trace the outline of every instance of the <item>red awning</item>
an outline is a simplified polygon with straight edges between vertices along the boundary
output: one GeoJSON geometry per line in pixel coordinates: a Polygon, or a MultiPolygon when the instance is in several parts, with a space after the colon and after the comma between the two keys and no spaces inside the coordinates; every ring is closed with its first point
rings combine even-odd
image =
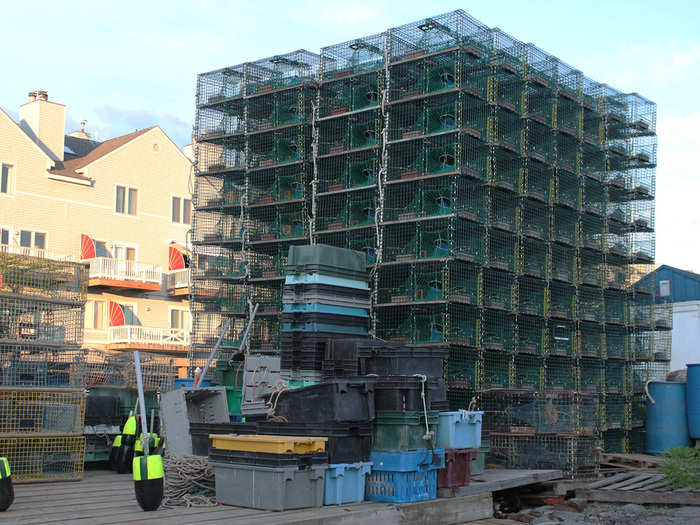
{"type": "Polygon", "coordinates": [[[123,309],[121,305],[113,301],[110,301],[109,306],[109,326],[121,326],[125,325],[125,317],[123,309]]]}
{"type": "Polygon", "coordinates": [[[187,250],[183,247],[178,244],[172,243],[169,247],[169,270],[176,270],[183,269],[189,267],[189,254],[187,250]]]}
{"type": "Polygon", "coordinates": [[[81,249],[80,256],[81,260],[90,259],[96,257],[96,247],[95,243],[93,239],[87,235],[81,233],[81,249]]]}

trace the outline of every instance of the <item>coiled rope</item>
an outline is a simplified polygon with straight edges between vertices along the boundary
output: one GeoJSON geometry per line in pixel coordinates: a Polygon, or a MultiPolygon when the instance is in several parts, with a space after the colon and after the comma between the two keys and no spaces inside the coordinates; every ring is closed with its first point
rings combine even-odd
{"type": "Polygon", "coordinates": [[[162,505],[169,508],[179,507],[216,506],[214,472],[206,457],[167,454],[163,459],[164,475],[164,497],[162,505]]]}

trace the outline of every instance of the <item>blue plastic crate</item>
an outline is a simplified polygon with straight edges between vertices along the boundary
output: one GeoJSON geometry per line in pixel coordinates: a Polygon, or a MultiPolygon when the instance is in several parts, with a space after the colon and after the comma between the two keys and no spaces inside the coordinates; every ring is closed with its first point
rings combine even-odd
{"type": "Polygon", "coordinates": [[[407,451],[401,450],[388,450],[372,449],[370,455],[370,460],[373,464],[373,470],[380,471],[388,471],[405,472],[414,471],[421,468],[426,468],[430,470],[441,469],[445,467],[445,454],[444,449],[420,449],[407,451]]]}
{"type": "Polygon", "coordinates": [[[364,500],[366,475],[370,472],[372,466],[372,462],[360,462],[358,463],[330,464],[326,472],[324,494],[324,505],[332,505],[350,503],[359,503],[364,500]]]}
{"type": "MultiPolygon", "coordinates": [[[[192,388],[194,384],[194,378],[179,378],[174,380],[174,387],[177,388],[184,388],[182,387],[192,388]]],[[[204,387],[208,387],[212,386],[212,381],[209,379],[201,379],[201,384],[200,386],[204,387]]]]}
{"type": "Polygon", "coordinates": [[[341,315],[367,318],[369,315],[365,309],[359,308],[330,305],[320,303],[295,303],[291,304],[285,304],[283,307],[283,313],[315,313],[341,315]]]}
{"type": "Polygon", "coordinates": [[[405,503],[435,499],[437,495],[437,470],[422,467],[416,470],[405,472],[372,470],[367,477],[365,491],[365,499],[369,501],[376,501],[396,503],[405,503]]]}
{"type": "Polygon", "coordinates": [[[305,274],[287,275],[285,278],[285,285],[310,284],[324,284],[362,290],[369,290],[368,282],[322,275],[315,273],[305,274]]]}
{"type": "Polygon", "coordinates": [[[454,449],[477,448],[481,447],[481,434],[483,411],[473,411],[459,410],[452,412],[441,412],[439,415],[439,420],[436,439],[436,446],[447,449],[454,449]]]}
{"type": "Polygon", "coordinates": [[[329,332],[341,334],[360,335],[367,335],[367,331],[365,328],[357,326],[347,326],[322,323],[309,322],[289,323],[284,322],[283,325],[283,331],[292,332],[329,332]]]}

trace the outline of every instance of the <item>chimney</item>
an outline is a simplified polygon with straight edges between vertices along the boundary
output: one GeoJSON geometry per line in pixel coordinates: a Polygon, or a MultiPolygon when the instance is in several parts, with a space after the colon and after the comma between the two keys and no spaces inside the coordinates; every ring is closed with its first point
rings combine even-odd
{"type": "Polygon", "coordinates": [[[66,105],[48,101],[48,92],[44,90],[34,90],[29,92],[29,101],[19,108],[20,124],[37,143],[54,156],[56,160],[64,161],[66,105]]]}

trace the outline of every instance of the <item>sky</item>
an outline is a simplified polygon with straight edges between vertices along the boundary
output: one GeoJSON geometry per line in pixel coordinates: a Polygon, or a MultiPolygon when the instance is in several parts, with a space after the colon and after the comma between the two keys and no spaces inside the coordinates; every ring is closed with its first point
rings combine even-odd
{"type": "Polygon", "coordinates": [[[7,2],[3,7],[2,45],[0,49],[0,106],[15,118],[30,89],[48,90],[49,99],[67,105],[67,131],[78,129],[80,118],[88,119],[87,130],[103,140],[156,124],[163,128],[180,147],[189,143],[195,111],[196,74],[299,49],[320,52],[320,48],[460,8],[490,27],[497,27],[524,42],[531,42],[583,72],[586,76],[625,92],[637,92],[658,104],[657,233],[657,262],[700,272],[700,158],[700,1],[594,0],[581,4],[551,0],[458,2],[435,0],[428,2],[395,1],[267,1],[161,0],[81,2],[36,0],[32,2],[7,2]]]}

